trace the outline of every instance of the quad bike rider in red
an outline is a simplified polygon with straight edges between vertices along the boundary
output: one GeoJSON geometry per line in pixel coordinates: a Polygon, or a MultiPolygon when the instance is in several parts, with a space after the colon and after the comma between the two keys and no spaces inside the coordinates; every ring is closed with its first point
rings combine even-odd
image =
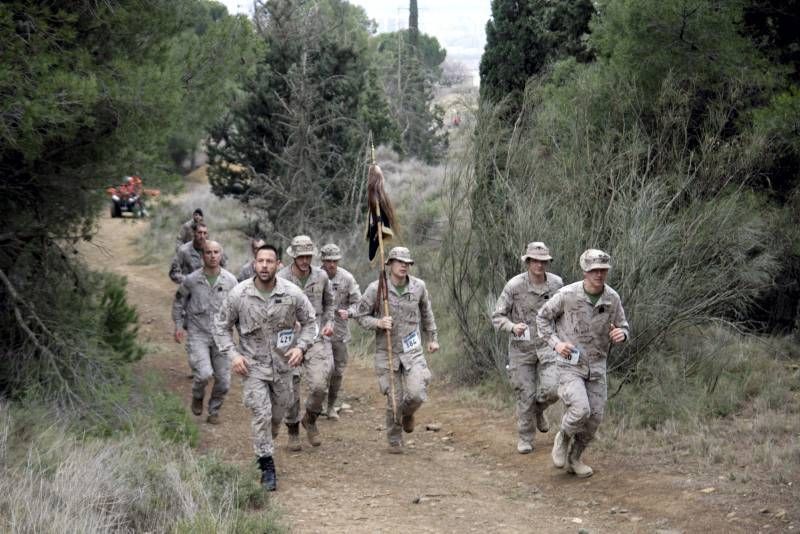
{"type": "Polygon", "coordinates": [[[123,183],[116,187],[108,187],[107,192],[111,198],[111,217],[121,217],[124,212],[132,213],[134,217],[141,217],[147,215],[143,200],[143,196],[159,196],[160,190],[144,189],[142,185],[142,179],[138,176],[126,176],[123,183]]]}

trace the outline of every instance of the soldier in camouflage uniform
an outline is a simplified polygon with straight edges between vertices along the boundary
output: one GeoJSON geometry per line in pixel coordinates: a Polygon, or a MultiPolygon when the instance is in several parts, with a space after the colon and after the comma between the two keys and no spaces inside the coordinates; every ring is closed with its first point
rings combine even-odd
{"type": "Polygon", "coordinates": [[[414,432],[414,414],[427,398],[427,388],[431,375],[422,348],[423,331],[428,338],[427,351],[434,354],[439,348],[437,330],[429,296],[425,283],[420,279],[407,274],[414,262],[408,249],[403,247],[393,247],[389,253],[386,263],[389,267],[388,285],[389,315],[385,316],[379,290],[379,281],[372,282],[367,288],[359,304],[356,316],[359,323],[364,328],[376,331],[376,350],[374,362],[381,392],[387,396],[386,425],[390,453],[402,453],[402,432],[414,432]],[[386,344],[386,331],[391,331],[393,367],[390,371],[386,344]],[[390,381],[394,381],[398,420],[393,417],[390,381]]]}
{"type": "Polygon", "coordinates": [[[294,259],[292,263],[278,271],[278,276],[293,283],[303,290],[315,309],[317,324],[313,345],[309,349],[302,366],[295,369],[293,375],[293,402],[286,415],[286,419],[289,435],[289,449],[294,451],[301,450],[299,435],[299,423],[306,429],[308,439],[312,446],[320,446],[321,442],[316,422],[323,409],[323,404],[328,390],[328,382],[333,365],[333,358],[330,337],[333,333],[333,324],[335,305],[334,298],[326,271],[311,265],[312,258],[317,252],[312,240],[307,236],[301,235],[294,238],[286,253],[294,259]],[[308,396],[305,403],[305,413],[300,416],[300,389],[301,377],[303,377],[308,390],[308,396]]]}
{"type": "Polygon", "coordinates": [[[237,283],[235,277],[219,265],[223,253],[221,245],[214,241],[205,241],[203,252],[204,267],[184,277],[176,293],[172,309],[172,315],[175,326],[174,340],[179,343],[188,335],[187,350],[193,378],[191,411],[196,415],[201,415],[206,386],[213,375],[214,383],[208,405],[208,422],[216,425],[219,421],[219,412],[230,384],[230,367],[227,358],[221,355],[212,337],[212,318],[219,309],[224,298],[237,283]]]}
{"type": "MultiPolygon", "coordinates": [[[[203,250],[204,244],[208,238],[208,228],[203,222],[195,224],[194,236],[192,240],[180,246],[177,251],[171,263],[169,275],[171,280],[176,284],[180,284],[185,276],[199,269],[203,266],[203,250]]],[[[227,258],[224,252],[219,264],[223,267],[226,267],[227,258]]]]}
{"type": "Polygon", "coordinates": [[[537,322],[539,336],[559,354],[559,395],[567,408],[561,422],[561,429],[556,437],[552,453],[554,465],[560,468],[566,465],[569,472],[581,477],[590,477],[594,471],[581,461],[581,454],[594,437],[603,417],[607,394],[606,361],[612,343],[622,343],[629,338],[629,327],[618,293],[605,283],[610,266],[610,256],[600,250],[590,249],[581,254],[580,265],[584,273],[584,279],[564,287],[550,299],[539,311],[537,322]]]}
{"type": "Polygon", "coordinates": [[[333,356],[333,367],[328,388],[327,407],[327,415],[329,419],[338,420],[339,416],[335,409],[335,402],[342,384],[343,376],[348,360],[348,349],[347,344],[350,339],[350,332],[347,319],[355,314],[361,297],[359,286],[352,274],[337,265],[342,257],[339,247],[334,244],[327,244],[320,249],[323,268],[328,275],[334,296],[336,313],[334,327],[334,332],[331,341],[333,356]]]}
{"type": "Polygon", "coordinates": [[[255,255],[258,249],[266,243],[263,239],[254,238],[250,240],[250,244],[253,257],[246,262],[241,268],[238,274],[237,278],[240,282],[255,276],[255,255]]]}
{"type": "Polygon", "coordinates": [[[176,240],[176,251],[182,245],[192,240],[194,236],[194,224],[203,222],[203,214],[202,209],[198,208],[194,210],[191,219],[182,224],[176,240]]]}
{"type": "Polygon", "coordinates": [[[316,328],[314,308],[302,291],[294,285],[277,277],[277,250],[270,245],[264,245],[258,251],[256,257],[256,276],[240,283],[229,293],[214,321],[214,338],[222,354],[231,360],[233,371],[243,377],[243,402],[252,412],[252,432],[254,449],[262,474],[262,483],[267,490],[276,490],[276,476],[273,458],[273,439],[276,435],[285,412],[292,401],[292,369],[300,365],[312,344],[316,328]],[[234,344],[233,331],[237,327],[239,334],[239,347],[234,344]]]}
{"type": "Polygon", "coordinates": [[[528,244],[525,254],[521,258],[526,265],[526,271],[509,280],[498,299],[492,320],[495,330],[509,332],[508,367],[509,378],[517,397],[516,407],[518,436],[517,451],[523,455],[532,452],[536,427],[543,433],[550,429],[544,413],[545,409],[558,400],[558,369],[556,364],[557,354],[537,336],[536,317],[541,306],[563,286],[562,278],[545,271],[552,257],[548,248],[541,241],[528,244]]]}

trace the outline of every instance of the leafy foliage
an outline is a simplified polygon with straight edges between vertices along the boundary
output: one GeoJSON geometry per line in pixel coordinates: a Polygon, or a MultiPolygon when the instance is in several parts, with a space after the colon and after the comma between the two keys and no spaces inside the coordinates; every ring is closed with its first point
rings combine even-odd
{"type": "Polygon", "coordinates": [[[280,231],[297,232],[310,228],[336,225],[349,210],[311,208],[348,205],[359,200],[353,198],[353,182],[362,177],[356,162],[364,150],[368,132],[359,121],[359,114],[375,115],[366,110],[374,102],[362,100],[368,68],[368,31],[371,26],[363,10],[340,0],[325,0],[303,3],[292,0],[269,0],[256,15],[266,47],[256,75],[248,87],[248,93],[223,124],[213,131],[210,153],[213,163],[209,177],[215,193],[239,195],[280,231]]]}
{"type": "Polygon", "coordinates": [[[125,174],[142,174],[148,184],[171,183],[175,176],[168,155],[169,140],[182,130],[187,146],[198,144],[203,129],[225,105],[225,97],[245,69],[253,38],[247,19],[227,17],[223,6],[203,0],[159,2],[152,0],[119,0],[104,2],[73,0],[58,3],[13,1],[0,4],[0,49],[4,50],[0,73],[0,221],[0,323],[4,394],[12,396],[35,391],[76,404],[107,380],[113,385],[124,371],[113,366],[142,357],[133,340],[135,314],[125,303],[121,283],[89,273],[70,258],[71,242],[91,238],[95,217],[107,198],[103,189],[125,174]],[[190,134],[181,127],[185,118],[198,125],[190,134]]]}
{"type": "Polygon", "coordinates": [[[591,54],[587,49],[584,38],[589,29],[589,20],[595,10],[590,0],[573,1],[569,0],[538,0],[521,2],[514,0],[492,0],[492,17],[486,25],[486,46],[480,65],[481,87],[481,98],[497,103],[507,97],[518,105],[521,100],[528,78],[541,72],[549,62],[566,57],[574,57],[581,61],[591,60],[591,54]]]}

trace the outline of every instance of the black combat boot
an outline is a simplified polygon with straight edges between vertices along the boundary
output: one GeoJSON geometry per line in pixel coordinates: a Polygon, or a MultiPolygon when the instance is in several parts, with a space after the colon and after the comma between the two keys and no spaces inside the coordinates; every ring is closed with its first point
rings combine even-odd
{"type": "Polygon", "coordinates": [[[276,491],[277,487],[277,479],[274,462],[272,456],[261,456],[257,461],[262,472],[261,481],[262,486],[268,491],[276,491]]]}

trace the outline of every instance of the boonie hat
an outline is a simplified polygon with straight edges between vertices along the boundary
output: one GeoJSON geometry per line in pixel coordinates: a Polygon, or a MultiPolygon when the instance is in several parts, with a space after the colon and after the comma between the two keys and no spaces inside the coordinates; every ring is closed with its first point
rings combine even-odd
{"type": "Polygon", "coordinates": [[[580,257],[579,262],[581,269],[585,272],[598,269],[611,269],[611,260],[609,255],[601,250],[595,249],[587,249],[580,257]]]}
{"type": "Polygon", "coordinates": [[[413,265],[414,261],[411,256],[409,249],[404,247],[393,247],[390,251],[387,258],[385,263],[388,264],[392,260],[397,260],[409,264],[413,265]]]}
{"type": "Polygon", "coordinates": [[[294,236],[291,242],[291,244],[287,249],[287,253],[290,257],[295,258],[299,256],[316,255],[317,251],[310,237],[305,235],[294,236]]]}
{"type": "Polygon", "coordinates": [[[540,261],[548,261],[552,260],[549,249],[543,242],[532,242],[527,245],[525,254],[520,258],[524,263],[528,258],[540,261]]]}
{"type": "Polygon", "coordinates": [[[321,258],[324,261],[336,261],[341,259],[342,257],[340,248],[336,245],[332,243],[324,245],[320,250],[321,258]]]}

